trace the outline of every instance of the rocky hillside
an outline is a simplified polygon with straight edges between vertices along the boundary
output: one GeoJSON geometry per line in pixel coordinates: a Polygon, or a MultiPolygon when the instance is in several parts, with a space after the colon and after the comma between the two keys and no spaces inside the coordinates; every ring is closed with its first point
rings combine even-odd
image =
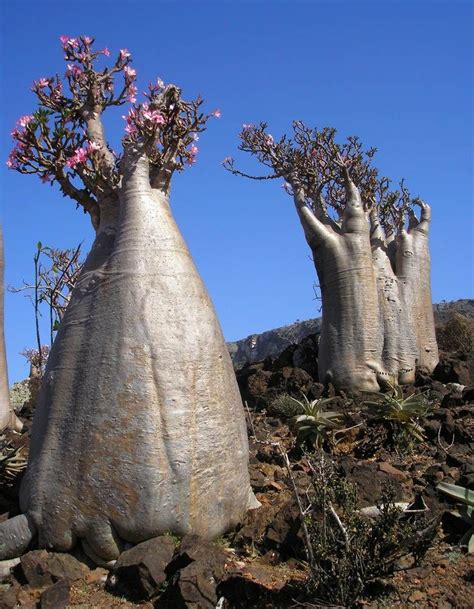
{"type": "MultiPolygon", "coordinates": [[[[276,357],[282,353],[287,346],[294,344],[298,344],[307,336],[320,333],[321,318],[315,318],[304,321],[298,321],[292,324],[264,332],[260,334],[253,334],[244,339],[234,342],[229,342],[228,346],[234,366],[237,370],[246,364],[264,360],[268,357],[276,357]]],[[[436,325],[443,324],[456,312],[474,320],[474,299],[465,299],[456,301],[433,304],[436,325]]]]}

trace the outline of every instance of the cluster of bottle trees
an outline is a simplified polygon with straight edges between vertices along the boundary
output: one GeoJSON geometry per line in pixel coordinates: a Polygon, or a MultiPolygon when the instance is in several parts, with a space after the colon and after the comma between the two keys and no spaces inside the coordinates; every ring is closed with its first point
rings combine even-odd
{"type": "MultiPolygon", "coordinates": [[[[247,434],[242,405],[231,362],[211,301],[170,211],[169,194],[172,176],[195,162],[198,136],[211,116],[219,117],[221,112],[202,113],[202,100],[184,101],[179,87],[159,81],[149,86],[145,101],[137,103],[136,75],[128,49],[122,49],[108,68],[98,69],[98,59],[110,51],[94,49],[94,40],[85,36],[76,38],[60,37],[68,67],[64,77],[45,77],[33,83],[39,106],[33,114],[21,117],[12,135],[16,143],[6,165],[54,184],[89,216],[96,236],[67,307],[49,357],[34,418],[29,461],[20,496],[22,514],[0,524],[0,559],[20,555],[36,536],[39,546],[66,551],[80,539],[86,552],[100,564],[117,558],[125,542],[136,543],[165,532],[216,537],[239,522],[247,510],[258,506],[249,483],[247,434]],[[121,154],[116,154],[107,143],[102,116],[108,108],[129,103],[121,154]]],[[[373,165],[374,150],[364,150],[357,137],[338,145],[334,129],[312,130],[296,121],[293,136],[275,141],[264,125],[244,125],[240,145],[270,170],[266,178],[282,178],[293,200],[316,265],[323,298],[323,322],[318,365],[321,380],[347,390],[378,390],[388,383],[412,383],[416,366],[432,370],[438,360],[430,295],[428,236],[430,209],[423,201],[412,199],[404,186],[394,192],[373,165]]],[[[6,366],[2,359],[0,424],[19,427],[9,406],[6,366]]],[[[229,158],[225,166],[234,173],[243,175],[229,158]]]]}

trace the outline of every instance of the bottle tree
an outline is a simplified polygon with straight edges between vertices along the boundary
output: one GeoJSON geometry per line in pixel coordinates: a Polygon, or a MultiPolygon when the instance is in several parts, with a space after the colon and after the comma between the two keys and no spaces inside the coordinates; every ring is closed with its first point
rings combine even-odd
{"type": "Polygon", "coordinates": [[[5,348],[4,327],[4,258],[3,235],[2,228],[0,224],[0,432],[5,429],[12,429],[16,431],[21,431],[23,425],[14,412],[11,405],[9,394],[7,364],[5,348]]]}
{"type": "Polygon", "coordinates": [[[36,174],[42,182],[55,184],[87,214],[97,235],[70,300],[49,357],[33,425],[30,458],[21,490],[21,515],[0,525],[0,557],[21,553],[36,532],[40,546],[66,551],[80,538],[85,549],[98,562],[116,559],[124,542],[136,543],[165,532],[198,534],[205,537],[217,536],[239,522],[247,509],[258,505],[249,485],[247,436],[243,410],[231,362],[213,306],[171,213],[169,195],[172,175],[196,161],[198,134],[203,131],[210,116],[219,117],[221,112],[201,113],[201,98],[185,102],[178,87],[158,80],[149,85],[143,103],[137,103],[136,71],[125,48],[108,67],[98,68],[108,50],[95,50],[91,37],[62,38],[67,67],[64,81],[58,76],[39,79],[32,87],[40,106],[32,115],[21,117],[12,135],[17,142],[6,164],[19,172],[36,174]],[[128,104],[122,153],[116,154],[107,143],[102,116],[107,109],[128,104]]]}
{"type": "Polygon", "coordinates": [[[232,158],[224,160],[225,167],[235,174],[261,180],[283,178],[285,188],[292,198],[316,267],[322,296],[322,324],[318,359],[319,381],[350,391],[376,391],[388,385],[413,383],[417,366],[431,372],[438,362],[438,357],[431,298],[428,235],[431,212],[429,206],[417,197],[413,199],[402,181],[398,190],[390,190],[390,180],[380,175],[373,163],[376,148],[365,149],[357,137],[350,137],[343,143],[337,143],[335,129],[313,129],[296,120],[291,139],[285,136],[277,141],[268,133],[266,123],[243,126],[239,148],[257,158],[270,172],[263,176],[250,175],[237,169],[232,158]]]}

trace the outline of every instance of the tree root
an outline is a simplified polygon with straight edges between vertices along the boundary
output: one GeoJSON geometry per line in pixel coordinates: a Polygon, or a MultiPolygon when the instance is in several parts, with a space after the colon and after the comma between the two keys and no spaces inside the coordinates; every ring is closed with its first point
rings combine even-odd
{"type": "Polygon", "coordinates": [[[4,522],[0,523],[0,560],[5,560],[19,557],[25,552],[36,534],[36,527],[31,518],[24,514],[20,514],[4,522]]]}

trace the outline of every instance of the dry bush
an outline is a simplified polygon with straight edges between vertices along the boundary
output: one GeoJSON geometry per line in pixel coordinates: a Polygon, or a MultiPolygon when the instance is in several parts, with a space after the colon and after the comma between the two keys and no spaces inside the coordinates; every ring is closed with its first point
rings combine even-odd
{"type": "Polygon", "coordinates": [[[454,312],[443,326],[437,326],[437,337],[439,348],[443,351],[449,352],[452,351],[459,351],[465,353],[469,353],[473,351],[474,347],[474,323],[471,319],[459,313],[454,312]]]}

